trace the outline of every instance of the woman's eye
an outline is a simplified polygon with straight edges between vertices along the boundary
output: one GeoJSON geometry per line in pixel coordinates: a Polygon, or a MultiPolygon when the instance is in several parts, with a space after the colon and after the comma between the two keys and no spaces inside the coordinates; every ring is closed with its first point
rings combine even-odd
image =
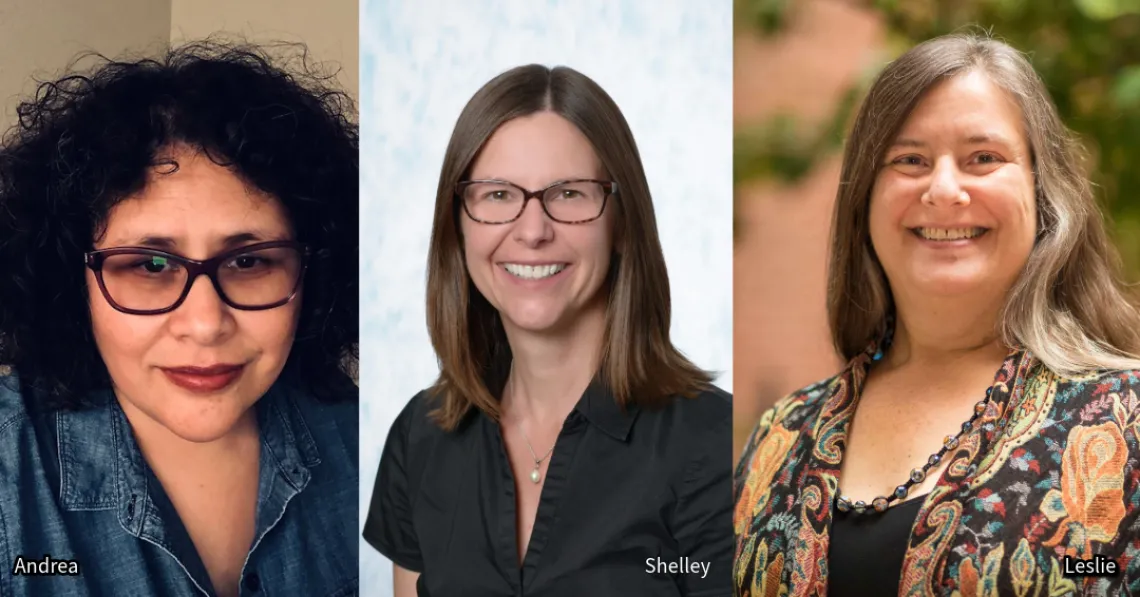
{"type": "Polygon", "coordinates": [[[912,166],[918,166],[922,164],[922,159],[920,156],[912,155],[904,155],[906,156],[901,156],[895,159],[892,163],[899,165],[912,166]]]}
{"type": "Polygon", "coordinates": [[[1000,163],[1001,159],[997,155],[990,153],[981,153],[976,156],[975,161],[982,164],[987,164],[1000,163]]]}
{"type": "Polygon", "coordinates": [[[263,258],[253,255],[243,255],[235,258],[231,262],[231,267],[238,269],[249,269],[266,264],[263,258]]]}
{"type": "Polygon", "coordinates": [[[173,265],[165,258],[157,256],[145,258],[132,265],[136,268],[140,268],[149,273],[154,274],[161,273],[173,265]]]}

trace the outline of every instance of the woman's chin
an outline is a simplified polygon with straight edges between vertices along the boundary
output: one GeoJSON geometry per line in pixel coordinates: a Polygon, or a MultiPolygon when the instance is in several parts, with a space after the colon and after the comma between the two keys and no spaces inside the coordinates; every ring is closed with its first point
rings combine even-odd
{"type": "Polygon", "coordinates": [[[184,424],[175,423],[167,425],[167,429],[177,436],[186,441],[196,443],[206,443],[214,441],[226,436],[237,427],[239,417],[220,417],[184,424]]]}
{"type": "Polygon", "coordinates": [[[984,278],[973,272],[929,272],[915,281],[914,287],[920,294],[934,297],[961,296],[985,292],[987,285],[984,278]]]}
{"type": "Polygon", "coordinates": [[[547,305],[527,305],[522,308],[510,309],[501,313],[504,323],[520,331],[531,333],[548,333],[558,329],[566,318],[564,309],[557,309],[547,305]]]}
{"type": "Polygon", "coordinates": [[[204,443],[215,441],[226,436],[235,430],[242,423],[244,415],[253,413],[235,404],[224,404],[222,405],[211,405],[205,408],[167,408],[154,413],[150,418],[166,429],[171,434],[187,442],[204,443]]]}
{"type": "Polygon", "coordinates": [[[520,331],[535,334],[551,333],[559,327],[557,318],[548,317],[527,317],[525,318],[507,318],[513,328],[520,331]]]}

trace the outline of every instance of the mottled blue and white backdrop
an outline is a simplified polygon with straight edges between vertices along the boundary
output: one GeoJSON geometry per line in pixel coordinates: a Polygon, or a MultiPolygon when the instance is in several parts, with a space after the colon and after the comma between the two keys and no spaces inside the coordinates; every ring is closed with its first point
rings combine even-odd
{"type": "MultiPolygon", "coordinates": [[[[506,69],[528,63],[571,66],[594,79],[615,99],[632,127],[648,176],[669,271],[673,305],[672,337],[679,348],[701,367],[719,372],[718,385],[732,390],[732,3],[728,0],[697,2],[682,0],[361,0],[360,41],[362,288],[360,519],[363,526],[383,444],[393,420],[413,394],[432,382],[438,370],[425,327],[425,268],[435,192],[444,151],[453,126],[465,102],[484,83],[506,69]]],[[[360,540],[361,595],[390,596],[391,563],[360,540]]]]}

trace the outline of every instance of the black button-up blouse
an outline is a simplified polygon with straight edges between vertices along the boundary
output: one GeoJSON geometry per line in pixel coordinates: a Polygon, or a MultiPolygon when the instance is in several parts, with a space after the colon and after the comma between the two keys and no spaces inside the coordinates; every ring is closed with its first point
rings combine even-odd
{"type": "Polygon", "coordinates": [[[444,432],[427,418],[432,406],[425,392],[414,397],[392,426],[384,449],[364,531],[365,540],[402,568],[421,573],[417,594],[435,597],[546,596],[726,596],[731,594],[732,537],[732,494],[731,395],[717,389],[690,399],[677,397],[659,411],[631,407],[623,413],[610,393],[595,384],[589,388],[565,421],[550,462],[523,566],[518,563],[515,484],[498,425],[479,411],[472,412],[454,432],[444,432]]]}

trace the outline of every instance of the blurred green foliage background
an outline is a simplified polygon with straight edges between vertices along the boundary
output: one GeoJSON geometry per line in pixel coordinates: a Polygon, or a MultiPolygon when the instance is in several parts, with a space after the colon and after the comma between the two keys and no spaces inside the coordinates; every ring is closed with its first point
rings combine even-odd
{"type": "MultiPolygon", "coordinates": [[[[887,29],[887,53],[892,57],[929,38],[973,27],[987,32],[1026,53],[1048,87],[1065,123],[1081,137],[1091,159],[1089,169],[1100,200],[1111,220],[1110,227],[1122,257],[1126,282],[1140,283],[1140,0],[867,0],[866,7],[879,13],[887,29]]],[[[738,126],[735,137],[734,158],[735,187],[761,178],[791,184],[800,180],[823,158],[839,150],[857,104],[875,72],[871,72],[850,88],[836,107],[834,116],[821,125],[808,127],[791,115],[781,115],[755,125],[738,126]]],[[[736,0],[736,27],[749,27],[762,35],[779,35],[797,0],[736,0]]]]}

